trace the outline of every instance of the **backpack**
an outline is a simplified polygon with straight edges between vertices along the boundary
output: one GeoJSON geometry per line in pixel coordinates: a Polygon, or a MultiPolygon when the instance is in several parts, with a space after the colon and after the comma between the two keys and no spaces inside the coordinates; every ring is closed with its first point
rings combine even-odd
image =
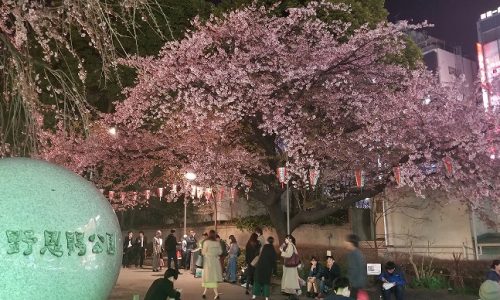
{"type": "Polygon", "coordinates": [[[237,252],[236,256],[237,255],[238,258],[241,254],[241,251],[239,247],[238,246],[237,252]]]}

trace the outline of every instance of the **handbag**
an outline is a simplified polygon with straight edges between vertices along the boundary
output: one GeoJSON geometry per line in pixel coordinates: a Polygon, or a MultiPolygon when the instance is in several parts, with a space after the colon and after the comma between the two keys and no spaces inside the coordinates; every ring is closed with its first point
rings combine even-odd
{"type": "Polygon", "coordinates": [[[203,257],[202,255],[198,255],[195,265],[198,267],[202,268],[203,266],[203,257]]]}
{"type": "Polygon", "coordinates": [[[291,257],[287,258],[285,258],[284,263],[285,267],[296,267],[300,265],[301,261],[300,262],[300,258],[298,255],[295,251],[295,247],[293,246],[291,247],[294,247],[293,252],[291,257]]]}
{"type": "Polygon", "coordinates": [[[260,255],[256,255],[258,256],[255,256],[253,260],[251,261],[250,265],[254,267],[256,266],[259,260],[260,255]]]}

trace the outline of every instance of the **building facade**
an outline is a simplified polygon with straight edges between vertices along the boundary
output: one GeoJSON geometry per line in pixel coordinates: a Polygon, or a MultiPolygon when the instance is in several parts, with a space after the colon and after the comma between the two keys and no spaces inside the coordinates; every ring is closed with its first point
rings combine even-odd
{"type": "Polygon", "coordinates": [[[477,50],[481,81],[482,85],[483,103],[485,110],[496,110],[500,104],[500,6],[497,10],[489,11],[481,15],[480,19],[477,23],[478,39],[477,50]]]}

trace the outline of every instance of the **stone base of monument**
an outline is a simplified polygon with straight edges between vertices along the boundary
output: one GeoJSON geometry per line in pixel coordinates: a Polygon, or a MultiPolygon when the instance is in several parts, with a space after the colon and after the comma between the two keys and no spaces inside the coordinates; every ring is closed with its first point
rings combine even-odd
{"type": "Polygon", "coordinates": [[[62,167],[42,161],[22,158],[7,158],[0,161],[0,299],[67,299],[90,300],[107,299],[117,279],[120,270],[122,257],[122,241],[120,228],[115,214],[109,203],[95,186],[83,178],[62,167]]]}

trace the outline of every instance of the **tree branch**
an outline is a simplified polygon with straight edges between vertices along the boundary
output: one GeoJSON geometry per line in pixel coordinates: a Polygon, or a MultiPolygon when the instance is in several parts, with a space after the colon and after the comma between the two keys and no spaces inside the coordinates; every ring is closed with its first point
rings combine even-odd
{"type": "Polygon", "coordinates": [[[318,207],[311,211],[302,211],[293,217],[290,221],[290,229],[292,230],[296,228],[300,225],[306,223],[310,223],[322,218],[328,216],[341,209],[363,199],[373,197],[383,191],[386,185],[387,184],[380,184],[370,189],[365,190],[361,192],[361,193],[344,198],[341,202],[335,203],[335,205],[330,207],[318,207]]]}

